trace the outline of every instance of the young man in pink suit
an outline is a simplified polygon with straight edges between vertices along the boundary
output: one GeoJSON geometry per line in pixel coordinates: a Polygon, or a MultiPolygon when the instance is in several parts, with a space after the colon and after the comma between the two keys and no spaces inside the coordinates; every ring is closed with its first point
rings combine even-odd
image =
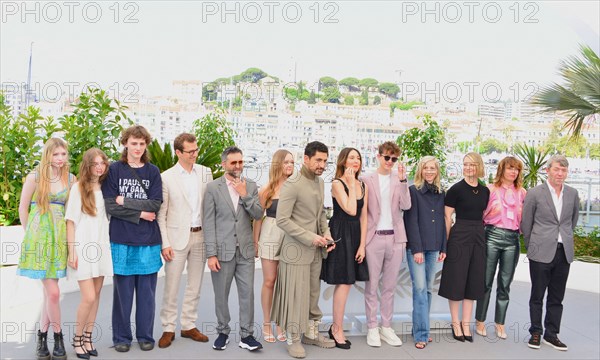
{"type": "Polygon", "coordinates": [[[366,242],[366,258],[368,266],[370,280],[365,283],[365,306],[368,330],[367,339],[368,346],[381,347],[381,339],[393,346],[401,346],[402,342],[396,335],[391,326],[394,304],[394,293],[407,241],[403,219],[403,211],[411,208],[411,200],[404,165],[398,161],[400,154],[400,148],[394,143],[389,141],[379,145],[377,157],[379,164],[377,171],[364,177],[363,181],[370,191],[368,202],[368,222],[366,242]],[[381,301],[378,300],[377,291],[380,278],[382,278],[381,301]],[[378,307],[380,307],[382,326],[378,328],[377,313],[378,307]],[[397,161],[399,171],[391,171],[397,161]]]}

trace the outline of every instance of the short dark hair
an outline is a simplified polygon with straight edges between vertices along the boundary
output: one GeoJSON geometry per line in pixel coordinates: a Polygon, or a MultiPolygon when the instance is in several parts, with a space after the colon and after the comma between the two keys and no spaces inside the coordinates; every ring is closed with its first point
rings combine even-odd
{"type": "Polygon", "coordinates": [[[192,134],[188,133],[180,133],[174,140],[174,149],[183,152],[184,146],[184,142],[193,143],[197,141],[196,137],[192,134]]]}
{"type": "Polygon", "coordinates": [[[235,146],[231,146],[229,147],[228,147],[222,152],[221,157],[221,161],[224,162],[226,161],[228,155],[230,154],[234,154],[238,153],[243,154],[242,150],[239,148],[235,146]]]}
{"type": "Polygon", "coordinates": [[[314,141],[307,144],[304,151],[304,155],[310,157],[308,158],[312,158],[316,153],[317,152],[321,152],[327,154],[328,154],[328,147],[324,144],[318,141],[314,141]]]}

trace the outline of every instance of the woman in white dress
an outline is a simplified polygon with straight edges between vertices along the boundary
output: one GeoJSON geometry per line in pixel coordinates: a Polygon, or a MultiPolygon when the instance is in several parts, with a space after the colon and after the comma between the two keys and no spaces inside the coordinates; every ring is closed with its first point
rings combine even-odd
{"type": "Polygon", "coordinates": [[[105,208],[104,201],[100,186],[107,174],[108,165],[108,158],[101,150],[93,148],[86,151],[83,157],[79,172],[80,180],[73,187],[68,200],[65,218],[67,222],[68,264],[69,268],[67,275],[78,280],[81,294],[81,301],[77,311],[77,319],[73,344],[75,352],[78,358],[87,359],[98,354],[92,343],[92,333],[95,323],[104,276],[113,276],[113,270],[109,238],[109,224],[105,208]]]}

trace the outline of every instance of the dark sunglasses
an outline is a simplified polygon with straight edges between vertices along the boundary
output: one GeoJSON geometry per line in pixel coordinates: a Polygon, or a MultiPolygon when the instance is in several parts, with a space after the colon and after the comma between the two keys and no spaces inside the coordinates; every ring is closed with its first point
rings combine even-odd
{"type": "Polygon", "coordinates": [[[385,161],[390,161],[390,158],[393,163],[394,163],[398,161],[398,157],[385,156],[381,156],[383,157],[385,161]]]}

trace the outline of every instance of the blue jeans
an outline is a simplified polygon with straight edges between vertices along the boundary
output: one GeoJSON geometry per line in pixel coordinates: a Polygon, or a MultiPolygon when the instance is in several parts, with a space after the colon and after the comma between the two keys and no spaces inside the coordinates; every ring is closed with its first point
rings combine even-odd
{"type": "Polygon", "coordinates": [[[412,317],[413,326],[412,331],[413,337],[415,342],[427,342],[429,337],[430,329],[430,321],[429,317],[432,298],[432,291],[437,268],[437,260],[439,255],[439,251],[423,251],[424,261],[421,265],[414,262],[413,254],[410,249],[407,249],[407,261],[412,281],[413,308],[412,317]]]}

